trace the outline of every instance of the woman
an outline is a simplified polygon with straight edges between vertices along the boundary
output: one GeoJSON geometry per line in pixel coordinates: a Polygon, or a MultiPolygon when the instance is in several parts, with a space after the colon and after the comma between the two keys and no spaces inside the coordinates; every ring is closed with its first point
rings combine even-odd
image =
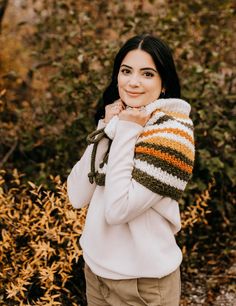
{"type": "Polygon", "coordinates": [[[176,244],[175,235],[181,228],[178,200],[191,176],[194,158],[193,126],[189,115],[191,106],[180,98],[180,85],[170,50],[164,42],[150,35],[140,35],[129,39],[120,50],[115,58],[111,82],[103,94],[102,104],[96,113],[99,120],[97,130],[89,136],[90,143],[82,157],[73,168],[68,178],[68,195],[73,206],[77,209],[89,204],[85,226],[80,241],[85,262],[86,291],[88,304],[92,306],[119,305],[147,305],[151,306],[164,305],[179,305],[180,295],[180,264],[182,260],[181,250],[176,244]]]}

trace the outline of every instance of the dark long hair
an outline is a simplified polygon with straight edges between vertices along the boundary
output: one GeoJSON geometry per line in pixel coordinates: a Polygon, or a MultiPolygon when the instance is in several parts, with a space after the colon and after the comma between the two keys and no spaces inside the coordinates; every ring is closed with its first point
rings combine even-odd
{"type": "Polygon", "coordinates": [[[165,89],[165,94],[163,98],[180,98],[180,85],[174,62],[171,51],[167,44],[160,39],[154,36],[147,34],[138,35],[131,38],[123,45],[117,54],[114,61],[113,70],[110,84],[108,86],[105,90],[101,98],[98,103],[97,107],[97,111],[95,117],[96,122],[105,115],[105,106],[113,102],[119,98],[119,94],[117,84],[117,80],[120,67],[123,60],[127,53],[131,51],[136,49],[140,49],[150,54],[155,64],[156,68],[160,75],[162,81],[162,85],[165,89]]]}

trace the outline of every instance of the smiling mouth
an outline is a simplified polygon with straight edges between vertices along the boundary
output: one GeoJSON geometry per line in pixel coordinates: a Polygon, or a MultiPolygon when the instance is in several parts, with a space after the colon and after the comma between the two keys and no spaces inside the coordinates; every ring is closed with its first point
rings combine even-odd
{"type": "Polygon", "coordinates": [[[127,94],[134,97],[138,96],[144,93],[140,92],[134,92],[126,91],[127,94]]]}

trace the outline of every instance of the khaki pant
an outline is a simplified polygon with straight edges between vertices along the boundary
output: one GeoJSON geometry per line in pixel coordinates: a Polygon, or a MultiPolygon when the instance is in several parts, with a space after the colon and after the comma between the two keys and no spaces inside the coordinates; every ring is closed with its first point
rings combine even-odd
{"type": "Polygon", "coordinates": [[[154,306],[178,306],[180,302],[180,293],[181,289],[180,272],[179,268],[172,273],[162,278],[143,278],[119,280],[113,280],[100,277],[94,274],[89,267],[85,263],[86,291],[88,306],[154,306]]]}

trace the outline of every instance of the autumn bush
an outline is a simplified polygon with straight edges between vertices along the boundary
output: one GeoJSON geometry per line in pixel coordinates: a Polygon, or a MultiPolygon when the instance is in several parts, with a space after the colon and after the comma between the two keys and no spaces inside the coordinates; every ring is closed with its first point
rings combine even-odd
{"type": "Polygon", "coordinates": [[[234,224],[236,175],[235,170],[235,97],[235,80],[233,44],[236,32],[234,20],[235,7],[231,0],[219,1],[215,0],[119,1],[53,0],[24,3],[22,11],[29,10],[33,16],[31,21],[17,24],[11,40],[5,34],[12,21],[3,22],[0,40],[0,97],[0,166],[2,171],[0,195],[1,203],[0,219],[1,233],[1,266],[0,301],[2,296],[12,303],[46,303],[49,296],[62,305],[84,302],[82,263],[78,241],[82,227],[85,211],[73,211],[66,197],[65,180],[73,165],[81,156],[86,146],[86,135],[96,126],[93,118],[98,100],[109,80],[114,56],[124,41],[132,35],[147,32],[157,35],[167,41],[173,52],[182,86],[182,95],[192,106],[192,116],[195,128],[196,158],[193,176],[180,203],[183,227],[180,244],[184,252],[190,254],[200,236],[226,231],[234,224]]]}
{"type": "MultiPolygon", "coordinates": [[[[14,170],[11,174],[1,170],[0,177],[0,201],[1,205],[0,218],[0,306],[2,301],[8,305],[75,305],[86,305],[82,255],[79,245],[79,240],[83,227],[86,214],[86,208],[75,210],[68,201],[65,183],[61,183],[60,176],[50,177],[53,188],[49,190],[43,185],[38,186],[31,182],[23,183],[23,175],[14,170]]],[[[208,211],[209,191],[211,186],[207,189],[192,207],[182,213],[182,229],[193,227],[196,222],[205,222],[208,211]]]]}
{"type": "MultiPolygon", "coordinates": [[[[223,221],[229,224],[235,202],[234,192],[236,180],[235,171],[235,153],[234,149],[235,135],[235,74],[232,68],[234,55],[231,43],[234,39],[233,22],[234,7],[231,1],[208,1],[202,0],[186,1],[135,1],[131,4],[118,1],[60,1],[43,1],[34,5],[34,22],[30,28],[30,35],[22,34],[22,49],[17,45],[19,55],[26,48],[28,56],[28,68],[21,74],[19,58],[14,72],[13,63],[0,67],[4,72],[0,84],[3,88],[0,92],[1,145],[3,158],[0,163],[6,169],[18,169],[25,174],[28,179],[38,183],[46,183],[49,175],[59,175],[65,179],[74,163],[79,159],[86,145],[86,136],[94,127],[95,123],[93,119],[97,102],[110,77],[113,57],[123,42],[129,37],[137,33],[150,32],[163,38],[168,42],[173,51],[182,85],[182,95],[192,106],[192,115],[195,127],[196,159],[193,178],[183,202],[187,207],[195,202],[196,197],[206,190],[209,183],[214,180],[211,203],[214,213],[212,217],[220,215],[223,221]]],[[[5,54],[3,49],[0,54],[7,60],[5,54]]]]}
{"type": "Polygon", "coordinates": [[[0,304],[9,305],[85,305],[83,276],[81,260],[81,252],[78,242],[85,219],[86,209],[78,211],[74,210],[68,201],[66,193],[66,186],[61,181],[59,177],[50,177],[53,183],[55,188],[54,192],[48,190],[41,185],[37,186],[31,182],[24,184],[22,181],[22,176],[15,169],[12,174],[1,171],[0,180],[0,201],[1,205],[0,216],[0,231],[1,235],[0,244],[0,304]]]}

